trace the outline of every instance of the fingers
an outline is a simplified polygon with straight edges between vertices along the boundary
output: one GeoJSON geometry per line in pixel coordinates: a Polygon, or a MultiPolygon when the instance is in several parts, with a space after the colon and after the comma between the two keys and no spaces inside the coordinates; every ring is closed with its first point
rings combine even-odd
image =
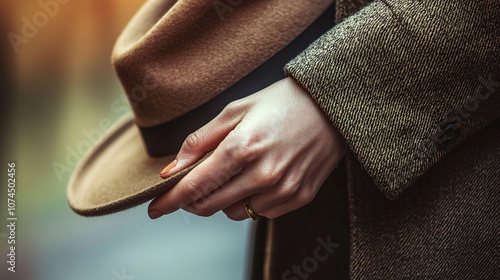
{"type": "Polygon", "coordinates": [[[217,117],[201,128],[189,135],[184,142],[175,160],[165,167],[160,173],[161,178],[166,178],[174,174],[195,163],[209,152],[215,149],[237,125],[242,119],[243,115],[241,106],[230,104],[217,117]]]}
{"type": "Polygon", "coordinates": [[[307,196],[303,193],[304,190],[302,182],[295,181],[295,179],[285,178],[273,186],[269,187],[269,191],[259,193],[243,198],[238,202],[222,210],[231,219],[237,221],[243,220],[249,218],[244,208],[244,200],[248,198],[252,209],[258,214],[267,218],[275,218],[293,210],[300,208],[310,202],[316,194],[315,192],[307,196]]]}
{"type": "Polygon", "coordinates": [[[224,204],[216,204],[218,199],[217,194],[209,198],[212,207],[222,210],[230,219],[238,221],[249,218],[245,210],[244,202],[248,197],[252,209],[258,214],[266,217],[266,210],[273,208],[293,198],[299,190],[302,184],[300,174],[281,173],[279,169],[272,172],[262,170],[263,163],[257,162],[257,168],[254,168],[253,176],[242,176],[236,180],[229,182],[228,185],[231,185],[226,189],[234,189],[241,192],[236,196],[230,197],[218,196],[223,198],[224,204]],[[246,187],[250,190],[243,192],[238,185],[242,183],[244,177],[248,177],[246,187]]]}
{"type": "Polygon", "coordinates": [[[243,171],[226,182],[219,188],[208,195],[183,208],[185,210],[194,214],[207,217],[212,215],[217,212],[230,206],[236,201],[239,201],[244,199],[266,189],[270,184],[273,185],[277,182],[271,182],[270,179],[264,179],[257,170],[260,166],[254,163],[251,167],[247,168],[243,171]]]}
{"type": "MultiPolygon", "coordinates": [[[[167,214],[189,205],[207,196],[212,193],[251,163],[255,157],[253,155],[257,153],[250,149],[246,149],[238,148],[241,142],[241,137],[236,135],[242,135],[231,132],[220,144],[213,154],[195,168],[183,178],[170,190],[166,193],[159,196],[150,204],[149,213],[157,213],[152,216],[157,216],[158,211],[162,213],[167,214]]],[[[206,212],[203,208],[200,212],[206,212]]]]}
{"type": "MultiPolygon", "coordinates": [[[[277,196],[273,194],[265,193],[261,193],[256,195],[250,196],[248,197],[250,205],[254,212],[261,216],[268,218],[276,218],[267,215],[266,210],[270,207],[272,208],[288,201],[288,198],[281,196],[277,196]]],[[[244,220],[250,218],[245,210],[244,203],[247,198],[247,196],[239,201],[227,207],[222,210],[230,220],[239,221],[244,220]]]]}
{"type": "MultiPolygon", "coordinates": [[[[250,205],[255,213],[266,218],[273,219],[285,214],[303,207],[311,202],[315,197],[316,193],[298,193],[292,196],[284,195],[278,195],[266,193],[261,193],[248,197],[250,205]]],[[[245,210],[244,205],[245,198],[238,202],[222,210],[230,219],[237,221],[248,219],[249,217],[245,210]]]]}
{"type": "Polygon", "coordinates": [[[280,83],[244,99],[230,104],[213,120],[187,137],[173,163],[169,164],[160,175],[165,178],[195,163],[208,152],[215,151],[209,157],[188,174],[175,186],[166,193],[155,199],[149,207],[156,218],[158,213],[170,213],[182,207],[197,215],[208,216],[222,209],[231,219],[238,220],[248,218],[242,201],[249,197],[253,210],[261,215],[274,218],[304,206],[312,200],[328,175],[340,159],[337,155],[342,148],[329,121],[307,94],[299,94],[299,88],[293,86],[287,90],[287,83],[280,83]]]}
{"type": "Polygon", "coordinates": [[[225,141],[218,147],[216,151],[227,149],[226,154],[234,153],[230,156],[226,156],[226,158],[234,158],[240,162],[240,166],[244,166],[244,170],[213,192],[192,204],[182,208],[194,214],[205,216],[209,216],[220,210],[224,209],[245,198],[260,193],[270,194],[274,201],[270,201],[264,205],[274,205],[281,202],[283,197],[287,199],[285,194],[280,190],[276,188],[271,194],[270,190],[280,185],[286,180],[293,187],[299,186],[291,181],[294,180],[299,181],[299,175],[283,177],[287,171],[284,162],[301,162],[293,159],[296,158],[290,155],[263,158],[254,156],[267,153],[257,146],[252,148],[250,144],[243,148],[240,146],[243,141],[240,137],[233,139],[228,137],[231,141],[225,141]],[[225,142],[237,143],[232,145],[225,142]]]}
{"type": "MultiPolygon", "coordinates": [[[[248,197],[252,209],[258,214],[267,218],[273,219],[300,208],[310,203],[315,198],[317,193],[329,174],[331,170],[324,167],[330,163],[322,162],[310,162],[311,168],[305,174],[298,172],[298,166],[283,176],[281,180],[274,185],[267,188],[267,191],[259,192],[248,197]]],[[[237,202],[222,210],[230,219],[237,221],[243,220],[249,218],[244,207],[244,202],[246,197],[241,199],[237,202]]]]}
{"type": "Polygon", "coordinates": [[[222,185],[232,177],[240,172],[242,168],[238,162],[231,160],[221,160],[220,152],[216,151],[183,178],[171,189],[167,192],[159,196],[152,201],[149,207],[149,213],[159,211],[164,214],[168,214],[186,206],[208,195],[222,185]]]}

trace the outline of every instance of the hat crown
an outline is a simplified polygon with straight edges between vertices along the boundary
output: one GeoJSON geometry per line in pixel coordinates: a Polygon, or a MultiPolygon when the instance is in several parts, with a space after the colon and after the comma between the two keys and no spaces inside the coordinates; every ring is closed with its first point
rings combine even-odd
{"type": "Polygon", "coordinates": [[[223,0],[219,1],[207,0],[149,0],[134,17],[119,38],[115,46],[112,59],[113,65],[129,99],[137,124],[142,127],[152,127],[168,122],[200,106],[235,83],[282,49],[303,31],[331,4],[333,0],[223,0]]]}

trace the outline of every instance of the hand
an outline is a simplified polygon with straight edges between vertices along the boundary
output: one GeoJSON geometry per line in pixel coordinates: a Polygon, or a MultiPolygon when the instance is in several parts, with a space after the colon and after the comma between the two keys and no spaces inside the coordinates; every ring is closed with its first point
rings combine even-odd
{"type": "Polygon", "coordinates": [[[187,137],[175,160],[161,172],[161,176],[165,178],[195,163],[207,153],[214,150],[213,154],[190,172],[175,186],[167,192],[157,197],[149,206],[149,216],[154,219],[182,208],[196,215],[209,216],[222,209],[231,220],[242,220],[248,218],[242,202],[248,198],[254,211],[265,217],[275,218],[304,206],[312,201],[323,183],[345,153],[346,145],[340,135],[304,88],[291,78],[286,78],[248,97],[232,102],[215,118],[206,125],[187,137]]]}

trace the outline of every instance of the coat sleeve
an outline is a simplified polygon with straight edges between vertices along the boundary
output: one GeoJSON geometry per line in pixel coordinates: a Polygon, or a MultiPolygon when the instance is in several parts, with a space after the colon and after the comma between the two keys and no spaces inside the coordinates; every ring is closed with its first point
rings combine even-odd
{"type": "Polygon", "coordinates": [[[373,2],[329,31],[285,67],[285,71],[307,89],[345,139],[353,153],[382,192],[390,199],[396,198],[439,160],[498,117],[500,113],[500,1],[430,0],[392,1],[387,0],[373,2]]]}

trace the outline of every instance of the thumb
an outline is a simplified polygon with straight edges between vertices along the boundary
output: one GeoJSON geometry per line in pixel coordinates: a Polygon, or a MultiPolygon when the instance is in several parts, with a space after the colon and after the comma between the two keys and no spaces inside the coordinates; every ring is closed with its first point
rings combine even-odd
{"type": "Polygon", "coordinates": [[[166,178],[182,170],[195,163],[209,152],[215,149],[238,124],[241,120],[243,116],[242,112],[235,114],[234,110],[224,109],[220,114],[208,123],[199,129],[187,136],[181,147],[181,148],[174,161],[167,165],[160,173],[161,178],[166,178]]]}

